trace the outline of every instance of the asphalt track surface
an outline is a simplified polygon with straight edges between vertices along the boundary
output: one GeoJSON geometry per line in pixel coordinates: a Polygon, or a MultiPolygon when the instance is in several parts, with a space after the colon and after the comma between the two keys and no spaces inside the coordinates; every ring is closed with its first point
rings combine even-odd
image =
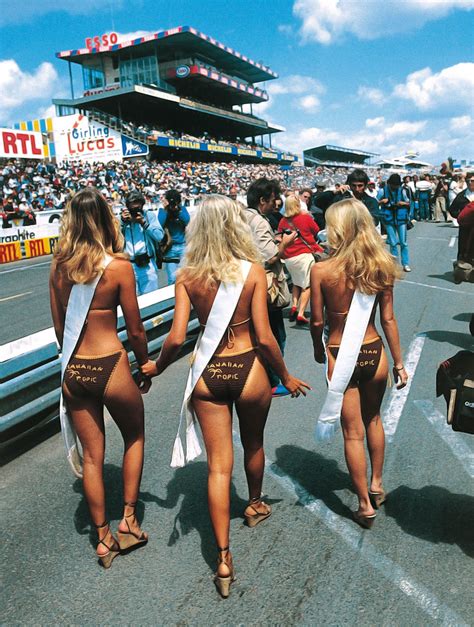
{"type": "MultiPolygon", "coordinates": [[[[314,423],[325,393],[323,368],[313,362],[308,330],[288,325],[287,361],[290,371],[308,380],[314,389],[307,398],[274,400],[266,432],[267,471],[263,488],[274,508],[272,517],[252,530],[243,526],[242,515],[247,498],[242,455],[236,422],[231,538],[237,577],[228,600],[219,598],[212,582],[216,554],[206,505],[206,466],[204,457],[180,470],[168,467],[188,366],[188,356],[183,356],[162,375],[145,398],[147,431],[146,458],[138,513],[151,537],[148,546],[116,560],[108,572],[99,567],[94,556],[94,541],[80,482],[70,475],[59,434],[54,435],[2,468],[1,552],[2,564],[1,624],[42,624],[235,625],[240,624],[357,625],[468,625],[474,623],[474,531],[474,437],[454,432],[445,424],[443,402],[435,397],[435,370],[440,360],[474,344],[468,333],[468,319],[474,308],[474,286],[453,284],[448,277],[457,244],[450,246],[457,230],[446,225],[422,224],[409,233],[413,272],[396,287],[396,309],[407,366],[412,374],[410,387],[402,394],[388,390],[383,407],[388,440],[384,483],[390,494],[371,531],[363,530],[350,520],[356,501],[344,461],[341,433],[330,444],[317,444],[313,438],[314,423]]],[[[121,439],[112,421],[108,419],[105,475],[109,514],[114,525],[121,514],[121,439]]],[[[31,281],[26,270],[13,274],[17,293],[27,292],[41,275],[39,268],[31,281]]],[[[26,299],[17,315],[29,323],[40,307],[33,309],[26,299]]]]}

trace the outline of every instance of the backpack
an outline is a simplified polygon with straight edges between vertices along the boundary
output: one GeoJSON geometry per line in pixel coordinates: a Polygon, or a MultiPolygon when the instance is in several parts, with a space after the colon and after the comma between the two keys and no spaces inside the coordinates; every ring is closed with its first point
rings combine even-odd
{"type": "Polygon", "coordinates": [[[438,369],[437,376],[437,396],[444,395],[447,403],[447,421],[455,431],[474,434],[474,352],[465,350],[458,353],[441,364],[438,369]]]}

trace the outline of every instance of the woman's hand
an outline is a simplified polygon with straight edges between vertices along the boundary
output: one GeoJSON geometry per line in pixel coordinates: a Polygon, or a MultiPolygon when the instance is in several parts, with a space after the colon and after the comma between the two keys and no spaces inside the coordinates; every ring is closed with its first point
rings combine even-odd
{"type": "Polygon", "coordinates": [[[408,374],[403,366],[398,368],[394,366],[393,371],[394,379],[397,389],[401,389],[407,385],[408,379],[408,374]]]}
{"type": "Polygon", "coordinates": [[[140,366],[140,372],[147,377],[152,377],[157,376],[157,369],[156,362],[153,360],[149,359],[146,363],[140,366]]]}
{"type": "Polygon", "coordinates": [[[282,382],[284,386],[288,389],[291,394],[292,398],[298,397],[302,393],[305,397],[307,393],[305,389],[311,390],[311,387],[306,383],[298,378],[293,376],[289,374],[287,378],[282,382]]]}

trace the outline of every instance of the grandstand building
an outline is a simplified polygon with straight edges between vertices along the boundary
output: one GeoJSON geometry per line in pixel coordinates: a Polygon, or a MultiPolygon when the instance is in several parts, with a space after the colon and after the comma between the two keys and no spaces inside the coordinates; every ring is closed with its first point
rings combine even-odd
{"type": "Polygon", "coordinates": [[[86,40],[87,47],[60,52],[55,56],[68,62],[71,91],[70,99],[54,99],[57,115],[62,116],[78,113],[149,144],[151,157],[161,159],[227,160],[234,159],[250,162],[290,163],[297,160],[295,156],[272,148],[272,135],[286,130],[253,114],[252,105],[268,101],[268,95],[260,83],[278,78],[276,74],[268,67],[247,57],[189,26],[182,26],[118,44],[114,33],[86,40]],[[83,90],[81,94],[74,93],[73,69],[78,66],[82,69],[83,90]]]}
{"type": "Polygon", "coordinates": [[[304,163],[305,166],[354,167],[366,166],[367,167],[373,165],[373,160],[381,155],[373,153],[336,146],[328,145],[323,145],[303,151],[304,163]]]}

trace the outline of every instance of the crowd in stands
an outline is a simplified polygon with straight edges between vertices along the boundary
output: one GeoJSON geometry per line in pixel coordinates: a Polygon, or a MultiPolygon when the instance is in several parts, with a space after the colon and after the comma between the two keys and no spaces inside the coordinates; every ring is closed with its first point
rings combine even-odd
{"type": "Polygon", "coordinates": [[[287,152],[278,148],[260,145],[242,140],[238,142],[221,136],[217,137],[213,136],[206,131],[199,135],[195,135],[171,129],[161,128],[153,124],[142,123],[138,124],[123,120],[114,116],[100,112],[95,112],[90,116],[116,129],[129,134],[136,138],[149,143],[156,141],[158,137],[165,137],[169,139],[175,139],[232,146],[242,149],[263,150],[274,153],[287,152]]]}

